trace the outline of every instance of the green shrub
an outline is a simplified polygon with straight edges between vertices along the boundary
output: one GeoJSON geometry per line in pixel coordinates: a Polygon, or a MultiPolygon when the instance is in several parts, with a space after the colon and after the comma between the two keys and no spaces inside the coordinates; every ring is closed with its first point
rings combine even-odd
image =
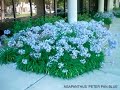
{"type": "Polygon", "coordinates": [[[16,33],[20,31],[21,30],[35,26],[40,26],[46,23],[55,23],[53,22],[57,21],[61,19],[61,17],[55,16],[46,16],[45,18],[43,17],[35,18],[31,18],[28,20],[22,21],[24,20],[16,21],[14,22],[14,26],[10,29],[14,32],[12,33],[16,33]]]}
{"type": "Polygon", "coordinates": [[[105,12],[103,13],[99,12],[95,14],[93,18],[94,20],[99,21],[103,21],[106,25],[110,25],[112,23],[112,19],[115,17],[113,13],[114,12],[105,12]]]}
{"type": "Polygon", "coordinates": [[[92,19],[89,14],[83,13],[85,14],[80,15],[82,14],[78,15],[78,21],[90,21],[92,19]]]}
{"type": "Polygon", "coordinates": [[[15,59],[17,55],[16,50],[15,48],[6,47],[2,47],[1,49],[0,47],[0,64],[6,64],[10,62],[15,62],[15,59]]]}
{"type": "Polygon", "coordinates": [[[109,18],[104,18],[103,21],[106,25],[110,25],[112,22],[113,21],[109,18]]]}
{"type": "Polygon", "coordinates": [[[62,61],[65,65],[65,67],[68,71],[69,70],[67,74],[64,73],[60,70],[59,70],[57,66],[59,65],[57,63],[53,64],[55,65],[49,68],[47,68],[47,73],[52,76],[55,76],[63,78],[68,78],[69,79],[77,76],[87,72],[92,71],[95,69],[99,69],[101,66],[101,64],[100,64],[104,59],[103,53],[102,52],[98,58],[95,53],[91,54],[92,56],[86,60],[89,61],[85,64],[80,64],[79,61],[80,63],[80,58],[82,57],[80,57],[77,59],[73,60],[71,56],[66,52],[62,58],[61,56],[61,63],[62,61]]]}
{"type": "MultiPolygon", "coordinates": [[[[58,62],[56,62],[52,63],[51,67],[48,67],[47,64],[50,60],[49,61],[49,56],[54,55],[56,54],[56,50],[51,50],[51,52],[46,52],[46,50],[42,50],[41,53],[41,57],[43,58],[32,58],[29,53],[33,51],[30,46],[26,45],[25,44],[23,48],[26,52],[27,51],[24,55],[18,55],[16,59],[17,63],[17,68],[23,71],[28,72],[32,72],[39,73],[48,74],[54,77],[58,77],[68,79],[72,78],[87,72],[92,71],[95,69],[99,69],[101,67],[101,63],[102,63],[104,59],[104,55],[101,51],[101,53],[99,53],[99,55],[94,52],[90,52],[91,56],[90,58],[86,58],[87,63],[85,64],[80,63],[80,59],[82,59],[84,58],[80,56],[76,59],[73,59],[70,54],[66,51],[65,50],[64,55],[57,61],[64,63],[64,69],[65,67],[68,71],[69,70],[67,74],[62,72],[58,67],[58,62]],[[23,60],[23,58],[27,60],[26,65],[25,62],[23,60]]],[[[85,45],[85,47],[89,48],[89,45],[85,45]]]]}
{"type": "Polygon", "coordinates": [[[0,27],[0,35],[3,35],[4,33],[3,34],[4,30],[9,29],[11,32],[12,33],[8,36],[11,36],[15,33],[19,32],[21,30],[25,30],[23,29],[29,28],[35,26],[40,26],[46,23],[54,23],[54,22],[59,20],[63,18],[62,17],[56,16],[47,16],[43,17],[33,18],[26,19],[28,20],[23,20],[9,21],[5,22],[7,21],[3,22],[1,22],[0,25],[1,29],[0,27]]]}
{"type": "Polygon", "coordinates": [[[3,30],[9,29],[13,27],[13,25],[14,21],[9,21],[5,22],[0,22],[0,31],[3,30]]]}
{"type": "Polygon", "coordinates": [[[94,20],[99,21],[103,21],[105,23],[103,24],[110,25],[112,23],[112,19],[108,18],[106,18],[94,17],[94,20]]]}
{"type": "MultiPolygon", "coordinates": [[[[12,28],[14,24],[14,21],[8,21],[6,22],[0,22],[0,36],[4,34],[4,30],[6,30],[12,28]]],[[[11,34],[8,36],[12,36],[12,32],[11,34]]]]}
{"type": "Polygon", "coordinates": [[[118,18],[120,18],[120,8],[117,8],[113,10],[114,15],[118,18]]]}

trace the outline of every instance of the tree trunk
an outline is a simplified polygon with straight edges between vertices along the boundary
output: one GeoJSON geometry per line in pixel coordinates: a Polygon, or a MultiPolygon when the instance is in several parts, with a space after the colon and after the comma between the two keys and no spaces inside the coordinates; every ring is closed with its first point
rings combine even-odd
{"type": "Polygon", "coordinates": [[[54,0],[54,12],[57,17],[57,0],[54,0]]]}
{"type": "Polygon", "coordinates": [[[4,4],[4,0],[1,0],[1,16],[2,22],[4,20],[5,16],[5,12],[4,11],[5,9],[4,4]]]}
{"type": "Polygon", "coordinates": [[[2,9],[1,11],[2,5],[0,0],[0,20],[2,20],[1,15],[2,17],[1,13],[2,15],[2,9]]]}
{"type": "Polygon", "coordinates": [[[44,6],[45,8],[44,1],[45,0],[35,0],[35,2],[37,10],[37,16],[44,16],[45,11],[44,6]]]}

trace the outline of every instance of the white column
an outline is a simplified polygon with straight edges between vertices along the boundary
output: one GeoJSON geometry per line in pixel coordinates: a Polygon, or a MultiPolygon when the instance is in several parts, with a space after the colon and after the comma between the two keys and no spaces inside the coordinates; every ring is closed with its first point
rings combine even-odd
{"type": "Polygon", "coordinates": [[[98,5],[98,12],[104,12],[104,0],[99,0],[98,5]]]}
{"type": "Polygon", "coordinates": [[[119,0],[115,0],[115,8],[119,8],[119,0]]]}
{"type": "Polygon", "coordinates": [[[113,10],[113,6],[114,0],[108,0],[107,5],[107,11],[109,11],[113,10]]]}
{"type": "Polygon", "coordinates": [[[68,22],[71,23],[77,22],[77,0],[68,0],[68,22]]]}

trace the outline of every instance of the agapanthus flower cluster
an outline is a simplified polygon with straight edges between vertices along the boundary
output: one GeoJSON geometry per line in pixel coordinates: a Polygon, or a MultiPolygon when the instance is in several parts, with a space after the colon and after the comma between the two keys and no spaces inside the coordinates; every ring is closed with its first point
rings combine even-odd
{"type": "MultiPolygon", "coordinates": [[[[63,73],[67,73],[69,71],[65,68],[65,64],[64,63],[60,61],[60,58],[64,56],[65,52],[69,53],[73,60],[77,59],[79,57],[83,57],[83,59],[80,59],[80,64],[84,64],[87,62],[86,59],[91,57],[91,53],[89,52],[94,52],[99,55],[99,53],[105,51],[103,50],[108,50],[105,48],[114,48],[116,43],[115,41],[112,41],[110,32],[108,31],[106,27],[102,26],[104,25],[102,21],[98,22],[93,20],[89,22],[83,21],[79,21],[73,24],[66,23],[64,20],[61,20],[54,23],[55,24],[49,23],[47,23],[41,26],[34,27],[30,28],[28,28],[25,30],[23,30],[18,33],[14,34],[14,36],[9,40],[8,45],[10,47],[14,47],[18,49],[18,53],[21,55],[27,54],[26,53],[25,46],[30,47],[31,50],[28,51],[30,51],[28,56],[29,56],[38,60],[38,59],[42,58],[42,50],[44,50],[48,53],[49,53],[53,50],[56,50],[56,53],[53,55],[49,55],[48,59],[49,59],[46,65],[48,67],[50,67],[54,64],[52,63],[57,63],[58,67],[63,73]],[[87,45],[89,46],[84,46],[87,45]]],[[[23,64],[27,64],[29,60],[23,58],[22,61],[23,64]]]]}
{"type": "Polygon", "coordinates": [[[96,13],[94,17],[103,18],[107,18],[112,19],[116,17],[114,15],[113,12],[103,12],[105,13],[98,12],[100,13],[96,13]]]}
{"type": "Polygon", "coordinates": [[[28,60],[26,59],[22,59],[22,63],[25,64],[29,63],[28,62],[28,60]]]}
{"type": "Polygon", "coordinates": [[[0,38],[0,47],[6,45],[6,44],[9,39],[7,36],[8,35],[1,35],[0,38]]]}
{"type": "Polygon", "coordinates": [[[20,55],[24,55],[25,54],[25,50],[21,49],[19,49],[18,52],[20,55]]]}
{"type": "Polygon", "coordinates": [[[11,31],[7,29],[8,30],[4,30],[4,35],[8,35],[11,34],[11,31]]]}
{"type": "Polygon", "coordinates": [[[34,58],[39,59],[41,57],[41,53],[30,53],[30,56],[34,58]]]}

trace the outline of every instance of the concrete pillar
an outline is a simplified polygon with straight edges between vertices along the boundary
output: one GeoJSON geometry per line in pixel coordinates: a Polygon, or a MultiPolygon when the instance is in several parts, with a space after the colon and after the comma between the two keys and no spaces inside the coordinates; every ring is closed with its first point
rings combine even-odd
{"type": "MultiPolygon", "coordinates": [[[[99,0],[98,5],[98,12],[104,12],[104,0],[99,0]]],[[[109,1],[110,0],[108,0],[108,1],[109,1]]]]}
{"type": "Polygon", "coordinates": [[[119,0],[115,0],[115,8],[119,8],[119,0]]]}
{"type": "Polygon", "coordinates": [[[68,0],[68,22],[71,23],[77,22],[77,0],[68,0]]]}
{"type": "Polygon", "coordinates": [[[107,5],[107,11],[109,11],[113,10],[114,0],[108,0],[107,5]]]}

